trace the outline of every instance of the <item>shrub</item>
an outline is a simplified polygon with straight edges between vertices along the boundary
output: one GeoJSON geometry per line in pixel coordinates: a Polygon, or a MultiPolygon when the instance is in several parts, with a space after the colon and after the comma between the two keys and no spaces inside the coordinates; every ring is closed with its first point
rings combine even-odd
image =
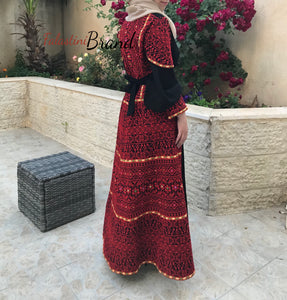
{"type": "Polygon", "coordinates": [[[107,88],[123,91],[125,86],[127,82],[124,76],[124,72],[122,63],[121,59],[120,50],[116,48],[112,49],[104,49],[99,49],[93,54],[87,54],[89,53],[81,54],[79,57],[75,56],[73,58],[77,63],[77,70],[75,74],[76,80],[78,82],[97,86],[107,88]]]}
{"type": "Polygon", "coordinates": [[[16,58],[15,63],[13,67],[7,70],[8,69],[3,69],[6,71],[4,72],[0,72],[0,77],[18,77],[33,76],[46,77],[50,77],[50,73],[46,72],[39,72],[32,70],[26,65],[25,60],[23,56],[23,52],[21,50],[17,49],[16,52],[16,58]]]}

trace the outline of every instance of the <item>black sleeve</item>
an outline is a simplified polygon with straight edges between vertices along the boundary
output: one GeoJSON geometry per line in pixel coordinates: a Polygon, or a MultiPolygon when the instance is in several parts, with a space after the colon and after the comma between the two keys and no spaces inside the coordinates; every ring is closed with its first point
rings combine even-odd
{"type": "Polygon", "coordinates": [[[175,76],[174,69],[172,68],[163,68],[151,63],[151,66],[156,87],[161,95],[165,100],[167,102],[167,106],[169,107],[175,103],[176,102],[177,102],[180,97],[182,90],[182,89],[175,76]]]}
{"type": "MultiPolygon", "coordinates": [[[[166,110],[172,106],[178,101],[180,97],[182,92],[182,88],[177,80],[174,72],[174,68],[170,68],[162,67],[151,62],[150,61],[150,65],[152,70],[152,79],[146,85],[145,98],[145,102],[146,106],[154,111],[158,112],[162,112],[166,110]]],[[[171,38],[170,43],[172,55],[174,66],[176,66],[178,62],[179,55],[179,51],[170,29],[169,28],[171,38]]],[[[154,14],[160,17],[163,15],[154,14]]]]}
{"type": "Polygon", "coordinates": [[[160,67],[152,63],[150,63],[152,71],[152,79],[146,83],[146,87],[144,100],[147,108],[151,109],[156,112],[161,112],[165,111],[176,103],[179,99],[181,95],[182,91],[182,87],[178,82],[175,76],[173,68],[166,68],[160,67]]]}

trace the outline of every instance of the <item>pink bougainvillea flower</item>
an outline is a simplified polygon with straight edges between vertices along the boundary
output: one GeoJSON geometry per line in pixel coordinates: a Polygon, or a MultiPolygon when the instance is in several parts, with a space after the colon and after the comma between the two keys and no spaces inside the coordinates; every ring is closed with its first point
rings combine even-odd
{"type": "Polygon", "coordinates": [[[226,22],[223,22],[217,25],[217,30],[219,31],[223,30],[226,26],[226,22]]]}
{"type": "Polygon", "coordinates": [[[206,62],[202,62],[201,64],[200,62],[200,67],[203,68],[205,68],[208,64],[206,62]]]}
{"type": "Polygon", "coordinates": [[[191,20],[192,19],[196,19],[197,15],[196,13],[191,12],[190,15],[191,20]]]}
{"type": "Polygon", "coordinates": [[[188,21],[193,18],[192,17],[193,15],[189,12],[189,8],[184,8],[183,10],[180,6],[178,9],[177,7],[176,14],[179,15],[184,21],[188,21]]]}
{"type": "Polygon", "coordinates": [[[216,23],[217,29],[218,31],[223,30],[226,26],[226,22],[230,19],[231,19],[236,15],[236,11],[229,9],[231,8],[227,8],[218,11],[213,14],[211,18],[214,23],[215,25],[216,23]]]}
{"type": "Polygon", "coordinates": [[[194,83],[193,82],[189,82],[188,85],[188,86],[191,90],[194,86],[194,83]]]}
{"type": "Polygon", "coordinates": [[[124,8],[125,4],[125,2],[121,0],[119,2],[118,0],[117,8],[120,9],[124,8]]]}
{"type": "Polygon", "coordinates": [[[210,78],[208,78],[204,80],[204,84],[207,85],[209,85],[211,82],[210,78]]]}
{"type": "Polygon", "coordinates": [[[124,20],[125,22],[125,18],[128,14],[127,12],[121,11],[117,11],[114,15],[115,17],[119,19],[119,24],[123,24],[124,20]]]}
{"type": "Polygon", "coordinates": [[[229,59],[229,55],[228,52],[224,51],[221,51],[221,52],[217,58],[216,59],[217,62],[220,62],[224,60],[228,60],[229,59]]]}
{"type": "Polygon", "coordinates": [[[233,20],[233,24],[237,30],[245,31],[251,27],[251,21],[257,11],[254,8],[254,0],[236,1],[238,0],[225,0],[227,9],[229,8],[232,11],[238,12],[239,16],[234,14],[233,20]]]}
{"type": "Polygon", "coordinates": [[[185,25],[184,23],[182,27],[185,32],[187,32],[189,30],[189,26],[188,23],[185,23],[185,25]]]}
{"type": "Polygon", "coordinates": [[[243,84],[244,81],[243,78],[239,78],[238,81],[239,84],[243,84]]]}
{"type": "Polygon", "coordinates": [[[217,21],[224,22],[233,17],[236,13],[236,11],[229,9],[231,8],[228,8],[220,10],[219,11],[214,13],[212,17],[212,19],[215,23],[217,21]]]}
{"type": "Polygon", "coordinates": [[[187,23],[183,24],[178,23],[180,22],[175,22],[175,25],[178,37],[177,36],[177,40],[182,41],[185,39],[186,32],[189,30],[189,25],[187,23]]]}
{"type": "Polygon", "coordinates": [[[181,0],[180,2],[180,6],[183,7],[187,7],[189,11],[190,10],[193,10],[198,11],[200,8],[200,4],[196,1],[198,0],[181,0]]]}
{"type": "Polygon", "coordinates": [[[204,31],[203,30],[206,24],[206,20],[197,20],[196,27],[198,32],[204,31]]]}
{"type": "Polygon", "coordinates": [[[180,2],[180,6],[185,7],[183,6],[188,6],[189,4],[189,0],[181,0],[180,2]]]}
{"type": "Polygon", "coordinates": [[[232,89],[233,88],[237,86],[243,84],[244,80],[241,78],[237,78],[231,77],[229,81],[229,85],[232,89]]]}
{"type": "Polygon", "coordinates": [[[224,81],[228,81],[232,78],[233,74],[232,72],[221,72],[219,76],[220,76],[220,78],[224,81]]]}
{"type": "Polygon", "coordinates": [[[81,72],[86,68],[84,66],[80,66],[79,69],[80,73],[81,72]]]}
{"type": "Polygon", "coordinates": [[[119,1],[117,2],[119,3],[112,2],[111,7],[112,9],[116,10],[116,11],[125,7],[125,2],[121,0],[119,1]]]}
{"type": "Polygon", "coordinates": [[[191,67],[191,71],[192,73],[198,70],[198,65],[194,65],[191,67]]]}
{"type": "Polygon", "coordinates": [[[177,38],[178,41],[181,41],[185,40],[185,36],[183,35],[179,35],[177,38]]]}

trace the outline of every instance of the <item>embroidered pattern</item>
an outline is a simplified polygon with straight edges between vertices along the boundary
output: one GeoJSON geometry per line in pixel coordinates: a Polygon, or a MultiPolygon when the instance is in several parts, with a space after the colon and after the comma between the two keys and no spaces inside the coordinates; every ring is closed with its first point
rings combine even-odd
{"type": "Polygon", "coordinates": [[[147,17],[143,26],[140,32],[138,40],[138,48],[140,48],[143,35],[144,30],[145,30],[148,23],[152,15],[150,14],[148,15],[147,16],[147,17]]]}
{"type": "Polygon", "coordinates": [[[148,60],[154,64],[161,67],[168,68],[172,68],[175,66],[173,65],[166,65],[159,63],[156,61],[148,57],[147,58],[148,60]]]}
{"type": "Polygon", "coordinates": [[[169,120],[170,119],[182,113],[188,109],[187,107],[178,112],[172,115],[168,116],[169,120]]]}
{"type": "Polygon", "coordinates": [[[195,271],[191,274],[189,276],[181,277],[177,277],[171,276],[166,273],[162,272],[158,267],[156,263],[152,261],[145,261],[141,263],[136,271],[132,272],[127,272],[129,273],[119,271],[112,269],[109,262],[105,256],[104,256],[106,261],[108,264],[110,269],[115,273],[123,275],[132,275],[137,274],[140,268],[143,264],[149,263],[154,265],[158,270],[158,271],[166,277],[172,279],[176,280],[181,281],[191,278],[195,273],[195,271]]]}
{"type": "MultiPolygon", "coordinates": [[[[135,102],[144,102],[144,95],[145,87],[146,87],[145,85],[141,85],[141,86],[139,90],[139,97],[135,99],[135,102]]],[[[122,102],[128,105],[129,102],[123,99],[123,100],[122,102]]]]}
{"type": "Polygon", "coordinates": [[[144,39],[144,46],[148,60],[158,65],[163,67],[170,68],[174,67],[173,61],[170,40],[171,42],[171,35],[170,28],[168,20],[164,17],[157,17],[153,15],[153,17],[150,22],[145,34],[144,39]]]}
{"type": "Polygon", "coordinates": [[[126,218],[123,217],[117,214],[114,207],[113,202],[112,205],[115,215],[119,218],[125,221],[130,222],[134,221],[143,216],[147,214],[156,214],[165,219],[170,220],[179,220],[187,217],[187,212],[185,215],[178,217],[171,217],[165,216],[156,211],[148,211],[136,217],[130,219],[126,218]]]}
{"type": "MultiPolygon", "coordinates": [[[[129,94],[125,93],[120,110],[110,190],[106,204],[103,234],[104,243],[103,248],[104,256],[111,270],[117,274],[129,275],[137,273],[142,263],[150,263],[155,265],[161,274],[169,278],[177,280],[184,280],[190,278],[194,275],[194,266],[188,219],[184,181],[182,148],[177,148],[175,142],[177,134],[177,120],[173,117],[187,108],[182,96],[179,101],[166,111],[158,113],[146,108],[144,103],[145,85],[142,85],[135,98],[135,111],[132,117],[127,117],[129,94]]],[[[155,62],[164,66],[173,66],[170,46],[169,25],[166,19],[149,14],[132,22],[124,22],[118,35],[120,40],[130,39],[134,33],[135,42],[132,48],[121,48],[122,55],[127,73],[135,78],[142,78],[151,72],[150,62],[147,57],[155,62]]]]}
{"type": "Polygon", "coordinates": [[[158,159],[171,159],[179,156],[180,154],[181,156],[181,152],[177,153],[176,155],[168,156],[163,156],[165,155],[151,157],[140,159],[122,159],[119,152],[117,150],[116,152],[119,157],[120,157],[120,161],[123,162],[127,162],[131,163],[136,162],[144,162],[153,160],[158,159]]]}
{"type": "Polygon", "coordinates": [[[171,119],[177,115],[187,110],[189,108],[186,105],[184,100],[182,96],[181,96],[179,100],[171,107],[166,111],[169,120],[170,119],[171,119]]]}

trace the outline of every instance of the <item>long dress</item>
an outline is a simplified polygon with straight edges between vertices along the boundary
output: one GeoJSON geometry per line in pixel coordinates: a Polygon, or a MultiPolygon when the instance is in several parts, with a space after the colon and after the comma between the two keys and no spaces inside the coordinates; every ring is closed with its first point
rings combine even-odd
{"type": "MultiPolygon", "coordinates": [[[[177,132],[177,115],[188,109],[181,95],[166,110],[157,112],[147,107],[149,103],[145,101],[145,91],[149,92],[146,84],[140,84],[135,94],[134,111],[132,115],[128,113],[128,109],[131,105],[131,93],[126,92],[122,101],[119,117],[116,145],[113,166],[111,183],[106,206],[103,233],[103,254],[111,270],[119,274],[128,275],[137,273],[142,264],[149,263],[154,264],[160,273],[169,278],[177,280],[184,280],[192,277],[195,273],[189,227],[186,194],[183,145],[179,149],[175,143],[177,132]]],[[[166,100],[177,88],[178,84],[175,78],[165,81],[173,76],[174,61],[175,57],[172,48],[174,42],[167,19],[156,14],[149,14],[131,22],[124,21],[118,34],[119,41],[128,41],[133,39],[132,47],[121,48],[122,56],[125,67],[126,73],[134,78],[139,79],[153,73],[154,78],[158,78],[157,85],[158,91],[168,94],[166,100]]]]}

